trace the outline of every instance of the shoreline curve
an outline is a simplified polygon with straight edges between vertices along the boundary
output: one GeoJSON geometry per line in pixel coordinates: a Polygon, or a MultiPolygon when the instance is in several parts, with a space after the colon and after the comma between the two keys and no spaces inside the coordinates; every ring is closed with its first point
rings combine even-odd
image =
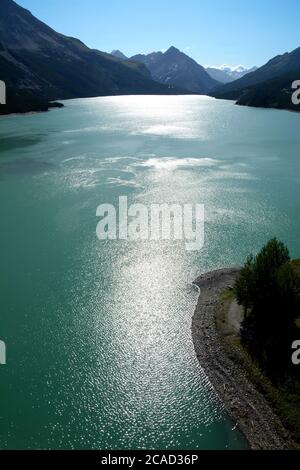
{"type": "Polygon", "coordinates": [[[227,411],[246,439],[250,449],[288,449],[289,434],[283,426],[279,418],[274,412],[265,398],[256,388],[247,376],[243,367],[228,356],[222,344],[221,338],[216,326],[215,315],[221,292],[233,285],[240,268],[234,267],[221,269],[202,274],[194,282],[201,290],[192,321],[192,337],[197,358],[219,396],[223,402],[227,411]]]}

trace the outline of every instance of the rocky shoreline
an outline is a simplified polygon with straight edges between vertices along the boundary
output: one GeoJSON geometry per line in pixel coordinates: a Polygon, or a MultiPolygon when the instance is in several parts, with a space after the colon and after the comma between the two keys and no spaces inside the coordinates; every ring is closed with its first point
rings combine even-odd
{"type": "Polygon", "coordinates": [[[192,335],[197,358],[223,402],[228,412],[246,438],[251,449],[289,449],[289,436],[278,417],[274,412],[264,397],[255,387],[240,364],[230,358],[223,347],[221,338],[216,326],[216,309],[222,292],[233,284],[240,268],[230,268],[217,270],[202,275],[193,282],[201,291],[192,322],[192,335]]]}
{"type": "Polygon", "coordinates": [[[65,104],[58,102],[50,102],[34,100],[30,101],[28,100],[24,101],[20,100],[21,101],[11,100],[8,104],[4,105],[0,105],[0,116],[17,115],[35,114],[42,112],[46,112],[54,108],[63,108],[65,104]]]}

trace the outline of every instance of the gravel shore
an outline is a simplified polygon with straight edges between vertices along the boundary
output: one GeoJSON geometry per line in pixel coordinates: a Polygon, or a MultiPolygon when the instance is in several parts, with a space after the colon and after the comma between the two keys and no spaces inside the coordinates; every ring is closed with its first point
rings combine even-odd
{"type": "Polygon", "coordinates": [[[201,290],[197,306],[192,320],[192,335],[197,358],[223,402],[230,415],[246,438],[251,449],[287,449],[289,438],[288,434],[262,394],[258,392],[248,378],[242,366],[228,357],[224,349],[216,327],[215,314],[220,295],[225,289],[233,285],[240,268],[230,268],[213,271],[200,276],[194,282],[201,290]]]}

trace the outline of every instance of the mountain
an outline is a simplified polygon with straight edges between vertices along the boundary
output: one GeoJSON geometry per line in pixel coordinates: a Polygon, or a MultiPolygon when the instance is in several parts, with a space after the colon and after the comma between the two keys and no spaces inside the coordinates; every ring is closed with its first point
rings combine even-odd
{"type": "Polygon", "coordinates": [[[222,66],[221,67],[221,71],[222,70],[230,77],[234,80],[237,80],[241,78],[247,74],[256,70],[257,70],[257,67],[248,68],[241,65],[233,67],[232,66],[224,65],[222,66]]]}
{"type": "Polygon", "coordinates": [[[296,111],[300,111],[299,106],[295,106],[291,100],[293,91],[291,87],[293,81],[299,79],[300,75],[300,47],[291,52],[276,56],[261,67],[237,80],[231,83],[217,87],[209,93],[216,98],[237,100],[237,104],[250,106],[285,109],[291,109],[296,111]]]}
{"type": "Polygon", "coordinates": [[[279,77],[257,84],[242,90],[237,100],[237,104],[246,106],[270,108],[293,110],[294,111],[300,111],[300,105],[293,104],[292,99],[292,94],[296,91],[292,88],[292,84],[295,80],[299,80],[300,74],[300,68],[297,70],[293,70],[279,77]]]}
{"type": "Polygon", "coordinates": [[[185,54],[174,47],[170,47],[165,53],[161,52],[156,52],[146,55],[139,54],[131,57],[131,60],[143,63],[150,71],[153,79],[160,83],[167,84],[171,84],[195,93],[205,94],[217,85],[219,83],[211,77],[201,65],[185,54]]]}
{"type": "Polygon", "coordinates": [[[223,84],[232,82],[234,79],[225,71],[221,69],[212,67],[207,67],[206,70],[209,75],[215,80],[223,84]]]}
{"type": "Polygon", "coordinates": [[[248,68],[241,66],[234,67],[223,65],[219,67],[206,67],[206,70],[212,78],[224,84],[229,83],[242,77],[248,73],[257,70],[257,67],[248,68]]]}
{"type": "Polygon", "coordinates": [[[259,68],[254,71],[247,74],[241,78],[233,82],[216,88],[213,92],[212,95],[221,98],[238,99],[241,93],[241,91],[253,86],[288,74],[291,72],[300,68],[300,47],[290,53],[286,53],[275,57],[259,68]]]}
{"type": "Polygon", "coordinates": [[[0,105],[0,113],[19,112],[34,110],[44,110],[48,108],[48,102],[53,100],[108,95],[137,94],[172,94],[184,91],[171,86],[167,87],[152,80],[145,67],[131,61],[123,61],[106,53],[90,49],[80,40],[58,33],[36,18],[27,10],[19,6],[12,0],[0,0],[0,80],[5,81],[7,88],[7,105],[0,105]]]}
{"type": "Polygon", "coordinates": [[[119,50],[114,50],[111,52],[111,56],[112,54],[113,56],[122,60],[127,60],[128,58],[119,50]]]}

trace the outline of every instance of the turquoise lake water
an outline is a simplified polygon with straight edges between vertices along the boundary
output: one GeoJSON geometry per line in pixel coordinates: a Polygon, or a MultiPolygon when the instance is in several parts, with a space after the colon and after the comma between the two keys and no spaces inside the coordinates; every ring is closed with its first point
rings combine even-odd
{"type": "Polygon", "coordinates": [[[245,441],[224,410],[195,356],[191,335],[191,320],[199,292],[191,283],[200,272],[220,267],[241,264],[249,253],[256,253],[267,239],[275,235],[288,244],[292,256],[300,257],[299,236],[300,115],[283,111],[242,108],[232,103],[199,96],[164,97],[130,96],[67,101],[64,109],[34,115],[5,117],[0,119],[0,211],[1,217],[0,308],[0,337],[7,345],[7,366],[0,366],[0,447],[12,449],[62,448],[129,449],[245,449],[245,441]],[[117,205],[120,195],[127,196],[130,203],[199,203],[205,205],[205,243],[200,251],[186,251],[182,241],[99,241],[96,235],[96,207],[103,202],[117,205]]]}

